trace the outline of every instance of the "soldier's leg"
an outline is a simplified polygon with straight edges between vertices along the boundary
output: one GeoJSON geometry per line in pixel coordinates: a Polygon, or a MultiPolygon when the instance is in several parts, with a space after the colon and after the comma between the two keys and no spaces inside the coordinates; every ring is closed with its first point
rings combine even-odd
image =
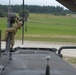
{"type": "Polygon", "coordinates": [[[8,32],[9,31],[5,30],[4,39],[2,39],[2,41],[6,41],[8,36],[8,32]]]}
{"type": "Polygon", "coordinates": [[[14,39],[16,31],[16,28],[10,28],[7,30],[9,34],[10,32],[11,34],[11,48],[13,48],[14,44],[14,39]]]}
{"type": "Polygon", "coordinates": [[[16,29],[17,28],[9,28],[8,27],[7,32],[11,33],[15,33],[16,29]]]}
{"type": "Polygon", "coordinates": [[[15,40],[15,34],[13,32],[11,35],[11,48],[13,48],[15,42],[14,38],[15,40]]]}
{"type": "Polygon", "coordinates": [[[4,40],[3,38],[2,41],[6,41],[8,36],[8,33],[15,33],[16,31],[16,29],[14,28],[7,28],[9,29],[5,30],[4,40]]]}

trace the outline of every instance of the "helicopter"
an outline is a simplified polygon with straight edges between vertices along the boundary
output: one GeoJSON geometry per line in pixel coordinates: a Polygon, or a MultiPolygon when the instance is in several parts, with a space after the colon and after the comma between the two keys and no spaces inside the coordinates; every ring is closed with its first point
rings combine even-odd
{"type": "MultiPolygon", "coordinates": [[[[37,48],[33,47],[35,48],[29,47],[17,47],[11,50],[10,46],[11,44],[10,39],[11,41],[10,37],[10,33],[6,42],[6,46],[5,50],[1,49],[1,29],[0,31],[0,75],[75,75],[76,73],[76,68],[75,68],[71,65],[62,59],[63,55],[61,53],[62,50],[67,49],[76,49],[76,46],[63,46],[61,47],[57,50],[56,48],[39,48],[39,47],[37,48]],[[57,52],[58,51],[58,54],[57,52]]],[[[57,1],[64,5],[65,6],[73,11],[76,11],[76,3],[75,5],[76,0],[55,0],[57,1]]],[[[8,23],[8,27],[11,27],[10,18],[15,16],[14,13],[10,13],[9,11],[8,19],[9,19],[8,23]]],[[[23,1],[23,12],[24,10],[24,0],[23,1]]],[[[24,35],[24,30],[23,32],[22,35],[23,33],[22,38],[24,35]]],[[[23,19],[24,17],[24,11],[23,13],[23,19]]],[[[23,22],[24,24],[24,19],[23,22]]]]}

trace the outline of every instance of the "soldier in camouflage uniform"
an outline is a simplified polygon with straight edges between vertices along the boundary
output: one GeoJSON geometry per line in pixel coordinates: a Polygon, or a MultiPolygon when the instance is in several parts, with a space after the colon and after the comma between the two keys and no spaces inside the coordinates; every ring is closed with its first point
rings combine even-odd
{"type": "Polygon", "coordinates": [[[19,17],[16,17],[15,20],[15,22],[12,27],[5,30],[5,37],[3,41],[6,41],[8,37],[8,33],[10,33],[11,37],[11,48],[13,48],[14,44],[15,40],[14,42],[16,31],[17,33],[17,30],[21,28],[22,24],[22,20],[19,20],[19,17]]]}

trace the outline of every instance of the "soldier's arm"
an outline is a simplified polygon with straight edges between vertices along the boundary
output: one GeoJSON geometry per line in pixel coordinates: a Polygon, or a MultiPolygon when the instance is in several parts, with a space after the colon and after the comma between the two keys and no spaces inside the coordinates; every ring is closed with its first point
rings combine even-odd
{"type": "Polygon", "coordinates": [[[21,28],[22,24],[22,20],[19,20],[16,16],[15,20],[17,24],[19,29],[21,28]]]}

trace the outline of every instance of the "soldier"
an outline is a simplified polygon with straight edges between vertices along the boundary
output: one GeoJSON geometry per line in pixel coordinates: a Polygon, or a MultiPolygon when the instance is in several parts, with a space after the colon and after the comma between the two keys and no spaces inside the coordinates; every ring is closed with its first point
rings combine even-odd
{"type": "Polygon", "coordinates": [[[16,16],[15,21],[15,22],[12,27],[5,30],[5,36],[3,40],[4,41],[6,41],[8,37],[8,33],[10,33],[11,37],[11,48],[13,48],[14,44],[15,40],[14,42],[15,36],[15,35],[18,29],[20,29],[23,24],[21,23],[23,23],[21,19],[20,18],[16,16]]]}

